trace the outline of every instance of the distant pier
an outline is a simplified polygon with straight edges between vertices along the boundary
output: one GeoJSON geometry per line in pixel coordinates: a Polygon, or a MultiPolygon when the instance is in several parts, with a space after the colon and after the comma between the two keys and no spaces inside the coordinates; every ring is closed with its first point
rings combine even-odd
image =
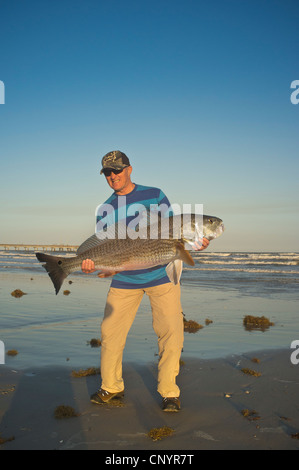
{"type": "Polygon", "coordinates": [[[38,251],[59,251],[76,252],[78,247],[78,245],[58,245],[50,244],[52,245],[46,244],[16,244],[0,243],[0,250],[5,250],[9,251],[13,250],[18,251],[18,250],[31,251],[37,252],[38,251]]]}

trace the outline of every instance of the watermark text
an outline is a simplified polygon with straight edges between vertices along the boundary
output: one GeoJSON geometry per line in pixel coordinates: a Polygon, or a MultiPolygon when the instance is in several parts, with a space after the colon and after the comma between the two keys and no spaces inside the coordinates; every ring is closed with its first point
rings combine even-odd
{"type": "Polygon", "coordinates": [[[160,239],[181,239],[188,240],[188,243],[200,240],[204,236],[203,229],[203,204],[185,204],[181,205],[173,203],[170,207],[166,204],[150,204],[149,208],[140,203],[131,204],[127,206],[126,200],[126,196],[119,196],[116,207],[108,203],[101,204],[96,210],[96,224],[95,233],[99,239],[125,239],[129,238],[135,240],[139,238],[155,240],[160,239]]]}
{"type": "Polygon", "coordinates": [[[290,359],[292,364],[294,365],[298,365],[299,363],[299,340],[293,340],[291,344],[290,348],[295,350],[291,353],[290,359]]]}
{"type": "Polygon", "coordinates": [[[0,104],[5,104],[5,89],[4,82],[0,80],[0,104]]]}
{"type": "Polygon", "coordinates": [[[4,342],[0,340],[0,364],[5,364],[5,347],[4,342]]]}
{"type": "Polygon", "coordinates": [[[291,89],[295,89],[296,90],[292,92],[290,98],[292,104],[297,105],[299,102],[299,80],[293,80],[290,87],[291,89]]]}

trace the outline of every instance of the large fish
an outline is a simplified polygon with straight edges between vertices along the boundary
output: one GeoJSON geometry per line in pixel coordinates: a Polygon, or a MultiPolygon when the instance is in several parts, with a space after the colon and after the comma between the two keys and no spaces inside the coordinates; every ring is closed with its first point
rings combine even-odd
{"type": "Polygon", "coordinates": [[[216,217],[204,215],[200,216],[193,214],[182,214],[163,219],[159,219],[157,223],[147,224],[138,231],[132,230],[125,226],[125,236],[119,224],[114,225],[114,238],[107,238],[107,235],[98,233],[91,236],[78,248],[76,256],[70,257],[55,256],[42,253],[36,253],[37,259],[42,262],[54,285],[57,295],[64,280],[71,272],[80,271],[83,260],[90,259],[94,261],[96,271],[108,273],[130,270],[140,270],[166,264],[166,272],[171,282],[177,284],[180,279],[183,263],[193,266],[194,262],[189,250],[199,249],[202,237],[211,240],[221,235],[224,229],[223,221],[216,217]],[[135,234],[139,234],[137,239],[135,234]]]}

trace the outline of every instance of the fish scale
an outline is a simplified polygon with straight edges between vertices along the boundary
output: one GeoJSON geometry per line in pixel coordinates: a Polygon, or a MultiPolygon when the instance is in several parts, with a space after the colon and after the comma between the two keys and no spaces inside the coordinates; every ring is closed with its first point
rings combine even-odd
{"type": "Polygon", "coordinates": [[[36,253],[37,259],[42,262],[54,285],[57,295],[65,278],[72,272],[81,270],[83,260],[90,259],[94,262],[95,270],[114,273],[129,270],[140,270],[166,264],[166,272],[171,282],[178,283],[181,275],[183,262],[194,267],[194,261],[189,251],[185,249],[184,243],[189,244],[189,248],[194,248],[202,235],[210,240],[219,237],[224,229],[222,220],[216,217],[202,215],[202,231],[199,236],[199,230],[196,217],[193,213],[190,221],[186,222],[182,216],[171,216],[168,220],[172,225],[167,234],[161,229],[161,220],[158,224],[156,233],[158,235],[156,239],[147,237],[154,226],[147,225],[144,232],[140,231],[140,237],[136,238],[136,232],[127,230],[126,238],[102,239],[99,234],[95,234],[90,237],[78,248],[76,257],[68,257],[54,256],[43,253],[36,253]],[[173,229],[178,222],[181,228],[180,238],[175,238],[173,229]]]}

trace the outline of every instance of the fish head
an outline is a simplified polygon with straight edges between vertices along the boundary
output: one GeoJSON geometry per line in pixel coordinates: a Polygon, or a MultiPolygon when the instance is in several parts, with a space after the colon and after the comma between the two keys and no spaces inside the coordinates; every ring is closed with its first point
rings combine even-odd
{"type": "Polygon", "coordinates": [[[181,221],[181,231],[185,239],[190,239],[195,238],[198,242],[203,236],[209,240],[219,237],[224,231],[224,226],[223,222],[220,218],[213,216],[198,214],[183,214],[181,221]]]}
{"type": "MultiPolygon", "coordinates": [[[[199,214],[183,214],[181,217],[181,238],[185,243],[185,249],[191,249],[198,250],[202,243],[203,237],[210,241],[218,237],[223,233],[224,229],[224,225],[222,220],[218,217],[199,214]]],[[[176,219],[176,216],[173,217],[176,219]]]]}
{"type": "Polygon", "coordinates": [[[224,225],[223,221],[219,218],[214,216],[204,215],[203,216],[203,236],[209,240],[212,240],[219,237],[223,232],[224,230],[224,225]]]}

